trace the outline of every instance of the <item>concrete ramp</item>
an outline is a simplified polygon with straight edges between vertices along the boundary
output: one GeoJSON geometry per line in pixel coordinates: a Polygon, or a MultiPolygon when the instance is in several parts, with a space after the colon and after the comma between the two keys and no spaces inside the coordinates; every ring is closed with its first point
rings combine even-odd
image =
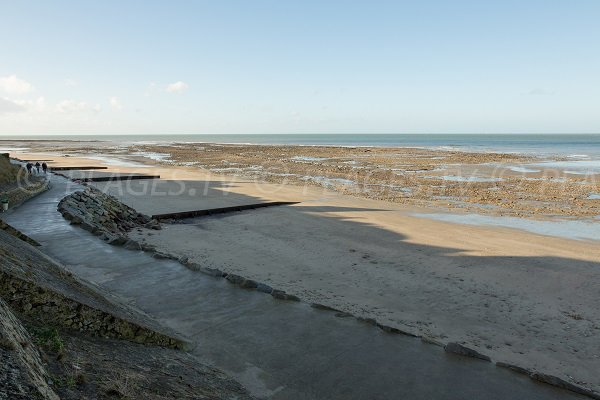
{"type": "Polygon", "coordinates": [[[108,169],[108,167],[104,166],[49,166],[50,171],[61,171],[80,170],[101,170],[108,169]]]}
{"type": "Polygon", "coordinates": [[[215,181],[161,180],[135,180],[104,182],[95,182],[91,184],[102,191],[115,197],[127,205],[146,215],[160,216],[164,218],[183,218],[178,215],[184,213],[185,217],[195,216],[257,208],[284,204],[277,198],[267,198],[250,196],[233,192],[236,184],[215,181]]]}
{"type": "Polygon", "coordinates": [[[67,170],[69,171],[57,172],[56,174],[72,180],[79,180],[87,182],[104,182],[126,180],[160,179],[160,175],[149,175],[133,173],[127,173],[127,174],[104,171],[88,170],[67,170]]]}

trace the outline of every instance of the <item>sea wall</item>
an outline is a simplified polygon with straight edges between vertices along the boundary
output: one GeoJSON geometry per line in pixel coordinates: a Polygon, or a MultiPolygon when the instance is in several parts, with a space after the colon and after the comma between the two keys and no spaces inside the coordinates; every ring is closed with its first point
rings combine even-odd
{"type": "Polygon", "coordinates": [[[32,282],[21,279],[0,271],[0,296],[11,305],[10,306],[20,314],[34,319],[39,323],[47,324],[48,326],[72,329],[87,333],[95,336],[124,339],[139,343],[150,344],[176,348],[182,347],[178,341],[110,314],[77,302],[59,293],[48,290],[32,282]]]}
{"type": "Polygon", "coordinates": [[[9,200],[9,204],[10,208],[15,207],[23,203],[33,197],[47,190],[49,182],[44,179],[39,179],[37,180],[29,180],[26,185],[20,186],[15,187],[0,193],[0,197],[5,197],[9,200]]]}
{"type": "Polygon", "coordinates": [[[2,230],[13,236],[26,242],[34,246],[40,246],[40,244],[39,243],[28,236],[24,234],[5,222],[1,220],[0,221],[0,230],[2,230]]]}
{"type": "Polygon", "coordinates": [[[93,287],[75,278],[67,271],[30,245],[0,230],[0,296],[20,316],[33,319],[37,322],[50,326],[71,329],[102,337],[125,339],[138,343],[159,345],[164,347],[183,348],[187,346],[186,341],[175,334],[166,334],[152,328],[156,323],[138,312],[118,303],[93,287]]]}
{"type": "Polygon", "coordinates": [[[0,389],[0,400],[5,400],[35,398],[52,400],[60,399],[47,383],[49,376],[43,364],[39,353],[30,336],[5,302],[0,298],[0,389]]]}

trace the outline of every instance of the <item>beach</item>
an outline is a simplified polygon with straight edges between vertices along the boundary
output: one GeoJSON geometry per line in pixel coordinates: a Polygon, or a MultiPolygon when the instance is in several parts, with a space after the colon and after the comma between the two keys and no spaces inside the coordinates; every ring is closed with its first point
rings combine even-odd
{"type": "MultiPolygon", "coordinates": [[[[455,152],[421,149],[353,148],[203,144],[158,146],[145,144],[125,151],[108,148],[91,154],[86,143],[47,146],[44,152],[16,152],[11,155],[23,159],[49,159],[49,165],[101,165],[108,168],[101,173],[160,175],[160,180],[89,183],[147,215],[184,211],[223,204],[228,206],[287,200],[298,204],[165,223],[160,231],[141,229],[131,232],[131,237],[163,253],[186,258],[189,262],[251,279],[290,293],[303,301],[319,304],[442,344],[458,341],[497,361],[555,375],[582,386],[599,389],[600,354],[597,345],[599,326],[600,251],[595,240],[550,233],[543,235],[515,227],[450,222],[434,217],[450,213],[466,218],[475,211],[490,217],[519,216],[533,224],[554,222],[559,233],[563,222],[589,223],[592,237],[596,229],[597,201],[587,198],[597,187],[591,176],[570,175],[561,170],[542,169],[538,172],[507,172],[502,181],[460,181],[446,187],[446,191],[461,191],[461,205],[424,196],[410,196],[428,181],[449,182],[422,176],[477,176],[484,180],[499,176],[480,166],[499,163],[506,169],[544,162],[522,155],[455,152]],[[368,168],[368,182],[382,182],[411,188],[411,192],[364,194],[329,183],[333,179],[349,179],[347,173],[354,165],[368,168]],[[540,186],[520,185],[520,194],[505,187],[525,175],[540,186]],[[481,192],[499,191],[511,201],[485,200],[481,192]],[[404,166],[397,182],[390,183],[390,166],[404,166]],[[251,171],[272,171],[276,169],[294,176],[258,175],[251,171]],[[296,177],[325,176],[328,183],[296,177]],[[409,183],[409,171],[419,171],[412,187],[409,183]],[[455,172],[434,171],[442,166],[446,168],[454,164],[455,172]],[[523,201],[522,196],[526,194],[539,203],[523,201]],[[477,168],[475,175],[464,174],[477,168]],[[376,166],[384,171],[379,177],[376,166]]],[[[67,175],[78,180],[101,172],[77,171],[67,175]]],[[[365,183],[365,176],[357,172],[353,181],[365,183]]]]}
{"type": "MultiPolygon", "coordinates": [[[[578,154],[547,155],[531,153],[514,153],[431,148],[294,145],[264,145],[178,142],[121,144],[110,142],[37,142],[16,142],[35,151],[40,150],[57,154],[84,155],[100,161],[108,155],[127,160],[159,163],[163,165],[195,167],[218,176],[226,175],[260,183],[273,183],[288,186],[313,186],[354,196],[414,206],[448,210],[474,212],[480,214],[545,219],[556,217],[561,218],[593,219],[600,214],[600,206],[597,199],[600,194],[600,161],[578,154]]],[[[117,161],[116,165],[128,165],[117,161]]]]}

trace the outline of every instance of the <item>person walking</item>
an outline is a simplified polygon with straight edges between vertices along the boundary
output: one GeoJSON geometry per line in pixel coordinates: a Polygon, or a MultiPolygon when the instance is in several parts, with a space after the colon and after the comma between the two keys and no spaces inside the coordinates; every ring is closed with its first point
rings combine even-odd
{"type": "Polygon", "coordinates": [[[45,175],[47,172],[47,168],[48,168],[46,163],[44,161],[42,164],[42,168],[45,175]]]}
{"type": "Polygon", "coordinates": [[[30,175],[32,173],[33,165],[32,163],[27,163],[26,166],[27,171],[30,175]]]}
{"type": "Polygon", "coordinates": [[[38,174],[40,173],[40,169],[41,165],[39,162],[36,162],[35,166],[37,171],[37,175],[38,174]]]}

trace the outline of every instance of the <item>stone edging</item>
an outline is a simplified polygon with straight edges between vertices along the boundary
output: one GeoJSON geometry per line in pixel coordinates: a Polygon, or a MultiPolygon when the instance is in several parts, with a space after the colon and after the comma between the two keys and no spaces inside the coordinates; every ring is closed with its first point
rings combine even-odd
{"type": "Polygon", "coordinates": [[[14,208],[22,204],[31,198],[49,189],[49,182],[46,180],[42,180],[31,184],[26,187],[18,187],[7,191],[2,193],[2,197],[7,197],[9,201],[9,205],[10,209],[14,208]]]}

